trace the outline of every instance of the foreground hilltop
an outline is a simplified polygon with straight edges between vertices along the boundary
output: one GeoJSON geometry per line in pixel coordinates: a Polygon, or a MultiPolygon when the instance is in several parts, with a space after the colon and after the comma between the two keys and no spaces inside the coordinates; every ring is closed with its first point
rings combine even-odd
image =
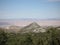
{"type": "Polygon", "coordinates": [[[40,32],[45,32],[47,30],[44,29],[39,25],[35,22],[32,23],[27,26],[24,27],[19,31],[24,33],[33,32],[37,33],[40,32]]]}

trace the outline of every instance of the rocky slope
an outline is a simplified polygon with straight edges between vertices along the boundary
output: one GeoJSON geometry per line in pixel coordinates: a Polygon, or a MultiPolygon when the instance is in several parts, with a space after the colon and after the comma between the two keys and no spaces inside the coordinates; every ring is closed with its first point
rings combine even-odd
{"type": "Polygon", "coordinates": [[[36,33],[43,32],[47,31],[35,22],[32,23],[27,26],[24,27],[19,31],[23,33],[33,32],[36,33]]]}

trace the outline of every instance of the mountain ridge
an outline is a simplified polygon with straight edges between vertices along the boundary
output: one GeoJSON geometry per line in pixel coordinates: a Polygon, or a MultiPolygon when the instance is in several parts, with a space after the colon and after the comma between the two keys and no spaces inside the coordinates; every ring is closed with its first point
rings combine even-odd
{"type": "Polygon", "coordinates": [[[43,27],[39,27],[41,26],[39,25],[35,22],[32,23],[27,26],[24,27],[19,31],[24,33],[33,32],[37,33],[45,29],[41,28],[43,27]]]}

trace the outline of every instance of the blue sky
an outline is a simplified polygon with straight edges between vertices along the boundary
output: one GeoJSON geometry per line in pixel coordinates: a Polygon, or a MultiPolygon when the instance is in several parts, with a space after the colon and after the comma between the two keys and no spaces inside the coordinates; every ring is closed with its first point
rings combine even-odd
{"type": "Polygon", "coordinates": [[[40,19],[60,19],[60,0],[0,0],[0,19],[16,19],[27,18],[40,19]]]}

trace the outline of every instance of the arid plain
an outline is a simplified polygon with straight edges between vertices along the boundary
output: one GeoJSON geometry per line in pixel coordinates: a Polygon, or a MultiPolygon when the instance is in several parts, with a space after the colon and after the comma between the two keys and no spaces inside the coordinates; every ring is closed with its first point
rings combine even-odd
{"type": "Polygon", "coordinates": [[[39,24],[41,26],[60,26],[60,20],[30,20],[26,19],[28,20],[0,20],[0,26],[3,25],[13,25],[20,26],[24,26],[28,25],[33,22],[35,22],[39,24]]]}

